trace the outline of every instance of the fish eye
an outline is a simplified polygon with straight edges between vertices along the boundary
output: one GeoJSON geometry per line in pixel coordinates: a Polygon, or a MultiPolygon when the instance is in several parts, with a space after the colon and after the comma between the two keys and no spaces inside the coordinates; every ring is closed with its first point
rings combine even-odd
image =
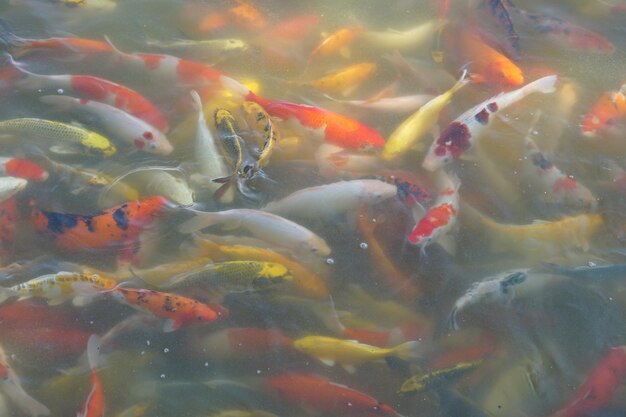
{"type": "Polygon", "coordinates": [[[156,149],[156,144],[154,143],[150,143],[150,146],[152,149],[156,149]]]}
{"type": "Polygon", "coordinates": [[[199,321],[203,321],[203,317],[201,316],[197,316],[197,320],[199,321]]]}
{"type": "Polygon", "coordinates": [[[377,412],[381,410],[380,404],[377,404],[371,407],[372,410],[377,412]]]}

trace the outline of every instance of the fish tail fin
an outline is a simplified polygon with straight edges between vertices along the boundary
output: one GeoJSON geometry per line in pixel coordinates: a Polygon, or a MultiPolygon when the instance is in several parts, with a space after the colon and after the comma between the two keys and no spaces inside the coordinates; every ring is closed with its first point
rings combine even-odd
{"type": "Polygon", "coordinates": [[[448,329],[454,330],[458,330],[459,329],[459,325],[457,319],[457,314],[458,310],[455,308],[453,308],[450,313],[447,320],[448,329]]]}
{"type": "Polygon", "coordinates": [[[394,353],[392,354],[397,358],[408,361],[414,361],[420,359],[423,355],[423,349],[421,343],[417,341],[413,340],[401,344],[394,348],[393,349],[394,353]]]}
{"type": "Polygon", "coordinates": [[[100,350],[101,344],[101,340],[99,336],[94,334],[89,337],[87,348],[87,352],[88,362],[91,370],[93,371],[97,369],[99,361],[100,350]]]}
{"type": "Polygon", "coordinates": [[[551,76],[546,76],[538,79],[526,85],[525,89],[526,88],[532,91],[546,94],[556,92],[556,83],[558,79],[557,75],[549,75],[551,76]]]}
{"type": "Polygon", "coordinates": [[[204,228],[212,225],[217,223],[219,218],[219,213],[215,212],[196,212],[196,216],[184,222],[178,226],[178,231],[181,233],[190,233],[198,231],[204,228]]]}
{"type": "Polygon", "coordinates": [[[452,86],[448,92],[450,95],[454,94],[465,86],[471,82],[471,76],[468,75],[468,70],[466,67],[463,71],[461,76],[457,82],[452,86]]]}

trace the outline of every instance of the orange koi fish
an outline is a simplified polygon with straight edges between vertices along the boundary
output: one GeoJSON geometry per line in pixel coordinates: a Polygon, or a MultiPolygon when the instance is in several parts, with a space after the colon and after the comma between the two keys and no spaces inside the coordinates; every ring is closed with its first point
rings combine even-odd
{"type": "Polygon", "coordinates": [[[279,330],[250,327],[241,327],[239,328],[230,328],[209,333],[200,339],[198,345],[200,354],[216,360],[222,360],[232,358],[241,359],[250,358],[254,358],[265,353],[293,351],[293,341],[279,330]]]}
{"type": "Polygon", "coordinates": [[[153,291],[154,290],[125,288],[119,287],[102,293],[115,299],[140,311],[147,311],[158,317],[166,319],[163,328],[164,332],[171,332],[176,330],[183,326],[195,323],[211,323],[223,317],[227,316],[227,310],[220,306],[219,312],[215,310],[208,305],[193,299],[168,293],[153,291]]]}
{"type": "Polygon", "coordinates": [[[244,0],[234,0],[237,5],[227,10],[227,14],[232,22],[237,26],[246,30],[253,31],[258,31],[267,28],[268,22],[264,17],[260,10],[251,4],[244,0]]]}
{"type": "Polygon", "coordinates": [[[0,174],[30,180],[37,182],[43,182],[47,180],[49,176],[49,173],[37,164],[29,160],[20,158],[16,158],[0,157],[0,174]]]}
{"type": "Polygon", "coordinates": [[[92,215],[67,214],[42,210],[34,208],[31,217],[37,231],[51,238],[56,246],[64,250],[81,252],[93,250],[117,250],[124,259],[132,258],[139,248],[139,238],[141,234],[152,226],[154,221],[170,203],[164,197],[154,196],[141,201],[129,202],[122,204],[92,215]]]}
{"type": "Polygon", "coordinates": [[[553,417],[581,417],[589,415],[595,411],[601,409],[607,405],[619,387],[626,373],[626,346],[611,347],[608,353],[593,370],[571,400],[560,410],[550,416],[553,417]]]}
{"type": "Polygon", "coordinates": [[[314,48],[309,56],[307,67],[315,60],[327,58],[338,53],[346,57],[350,55],[348,47],[351,44],[363,33],[364,29],[361,27],[349,27],[340,29],[326,37],[323,41],[314,48]]]}
{"type": "Polygon", "coordinates": [[[80,412],[77,413],[77,417],[104,417],[105,399],[103,386],[97,370],[98,366],[100,345],[100,338],[96,335],[92,335],[89,339],[87,349],[88,360],[91,372],[91,381],[92,387],[87,397],[84,402],[80,412]]]}
{"type": "Polygon", "coordinates": [[[306,82],[289,82],[289,84],[293,83],[297,85],[300,84],[307,85],[325,93],[337,93],[345,96],[349,95],[374,75],[377,70],[377,64],[370,62],[364,62],[352,65],[338,71],[330,73],[318,79],[306,82]]]}
{"type": "Polygon", "coordinates": [[[470,78],[473,82],[480,83],[486,83],[499,86],[517,86],[524,83],[524,77],[521,69],[508,58],[490,46],[479,36],[475,34],[466,32],[459,32],[454,36],[447,36],[447,44],[449,45],[462,56],[463,63],[469,63],[470,78]]]}
{"type": "Polygon", "coordinates": [[[314,137],[347,149],[357,149],[364,150],[382,147],[385,139],[375,130],[351,118],[317,107],[292,103],[286,101],[267,99],[258,96],[251,91],[247,91],[246,100],[255,102],[261,105],[270,116],[279,118],[286,122],[291,123],[296,130],[303,131],[314,137]]]}
{"type": "Polygon", "coordinates": [[[623,119],[626,114],[626,83],[624,83],[618,91],[610,91],[603,94],[593,106],[589,112],[585,115],[581,124],[581,131],[586,136],[593,136],[600,131],[605,129],[618,120],[623,119]]]}
{"type": "Polygon", "coordinates": [[[66,94],[74,95],[82,98],[101,102],[113,106],[138,118],[143,120],[163,132],[167,131],[169,127],[167,119],[159,109],[147,99],[137,92],[122,85],[98,77],[83,75],[71,75],[67,74],[57,75],[43,75],[30,72],[19,67],[9,56],[9,65],[0,69],[0,80],[5,80],[10,82],[21,89],[25,89],[39,93],[44,89],[56,94],[59,89],[66,94]]]}
{"type": "Polygon", "coordinates": [[[390,406],[381,402],[367,394],[331,381],[319,376],[300,373],[286,373],[269,378],[266,382],[266,387],[269,392],[291,403],[312,411],[317,414],[330,415],[338,415],[348,417],[400,417],[399,413],[390,406]]]}

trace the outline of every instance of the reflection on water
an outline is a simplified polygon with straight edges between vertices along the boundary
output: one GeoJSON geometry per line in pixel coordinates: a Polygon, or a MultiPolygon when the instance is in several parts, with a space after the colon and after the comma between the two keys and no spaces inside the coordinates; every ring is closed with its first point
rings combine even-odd
{"type": "Polygon", "coordinates": [[[1,3],[0,133],[2,140],[0,191],[0,254],[2,258],[0,304],[0,415],[199,417],[259,417],[300,415],[351,416],[601,416],[626,414],[622,379],[626,371],[624,307],[624,118],[626,114],[624,4],[614,1],[398,1],[289,2],[277,1],[8,0],[1,3]]]}

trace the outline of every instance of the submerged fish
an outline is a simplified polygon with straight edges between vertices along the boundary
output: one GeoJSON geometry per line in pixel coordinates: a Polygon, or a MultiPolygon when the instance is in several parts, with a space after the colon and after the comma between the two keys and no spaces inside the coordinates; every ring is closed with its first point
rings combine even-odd
{"type": "Polygon", "coordinates": [[[77,413],[77,417],[100,417],[104,416],[105,406],[105,397],[103,385],[98,372],[100,344],[100,338],[96,335],[92,335],[89,339],[87,347],[87,353],[91,376],[91,389],[87,397],[84,402],[80,412],[77,413]]]}
{"type": "Polygon", "coordinates": [[[28,183],[27,179],[12,177],[0,177],[0,202],[6,201],[25,188],[28,183]]]}
{"type": "Polygon", "coordinates": [[[430,389],[435,389],[445,384],[449,384],[462,377],[466,374],[477,368],[482,364],[483,360],[476,360],[478,361],[460,363],[448,368],[430,371],[422,375],[417,375],[410,378],[404,382],[398,391],[399,395],[417,394],[430,389]]]}
{"type": "Polygon", "coordinates": [[[211,39],[201,40],[179,39],[168,41],[164,41],[148,39],[145,44],[150,47],[161,51],[180,54],[204,61],[213,62],[234,55],[244,53],[249,49],[249,45],[243,39],[229,38],[223,39],[211,39]]]}
{"type": "Polygon", "coordinates": [[[246,114],[247,121],[249,126],[262,132],[263,139],[264,143],[259,154],[257,162],[258,166],[263,167],[267,165],[272,154],[280,137],[279,132],[275,124],[265,110],[258,103],[247,101],[243,103],[242,107],[246,114]]]}

